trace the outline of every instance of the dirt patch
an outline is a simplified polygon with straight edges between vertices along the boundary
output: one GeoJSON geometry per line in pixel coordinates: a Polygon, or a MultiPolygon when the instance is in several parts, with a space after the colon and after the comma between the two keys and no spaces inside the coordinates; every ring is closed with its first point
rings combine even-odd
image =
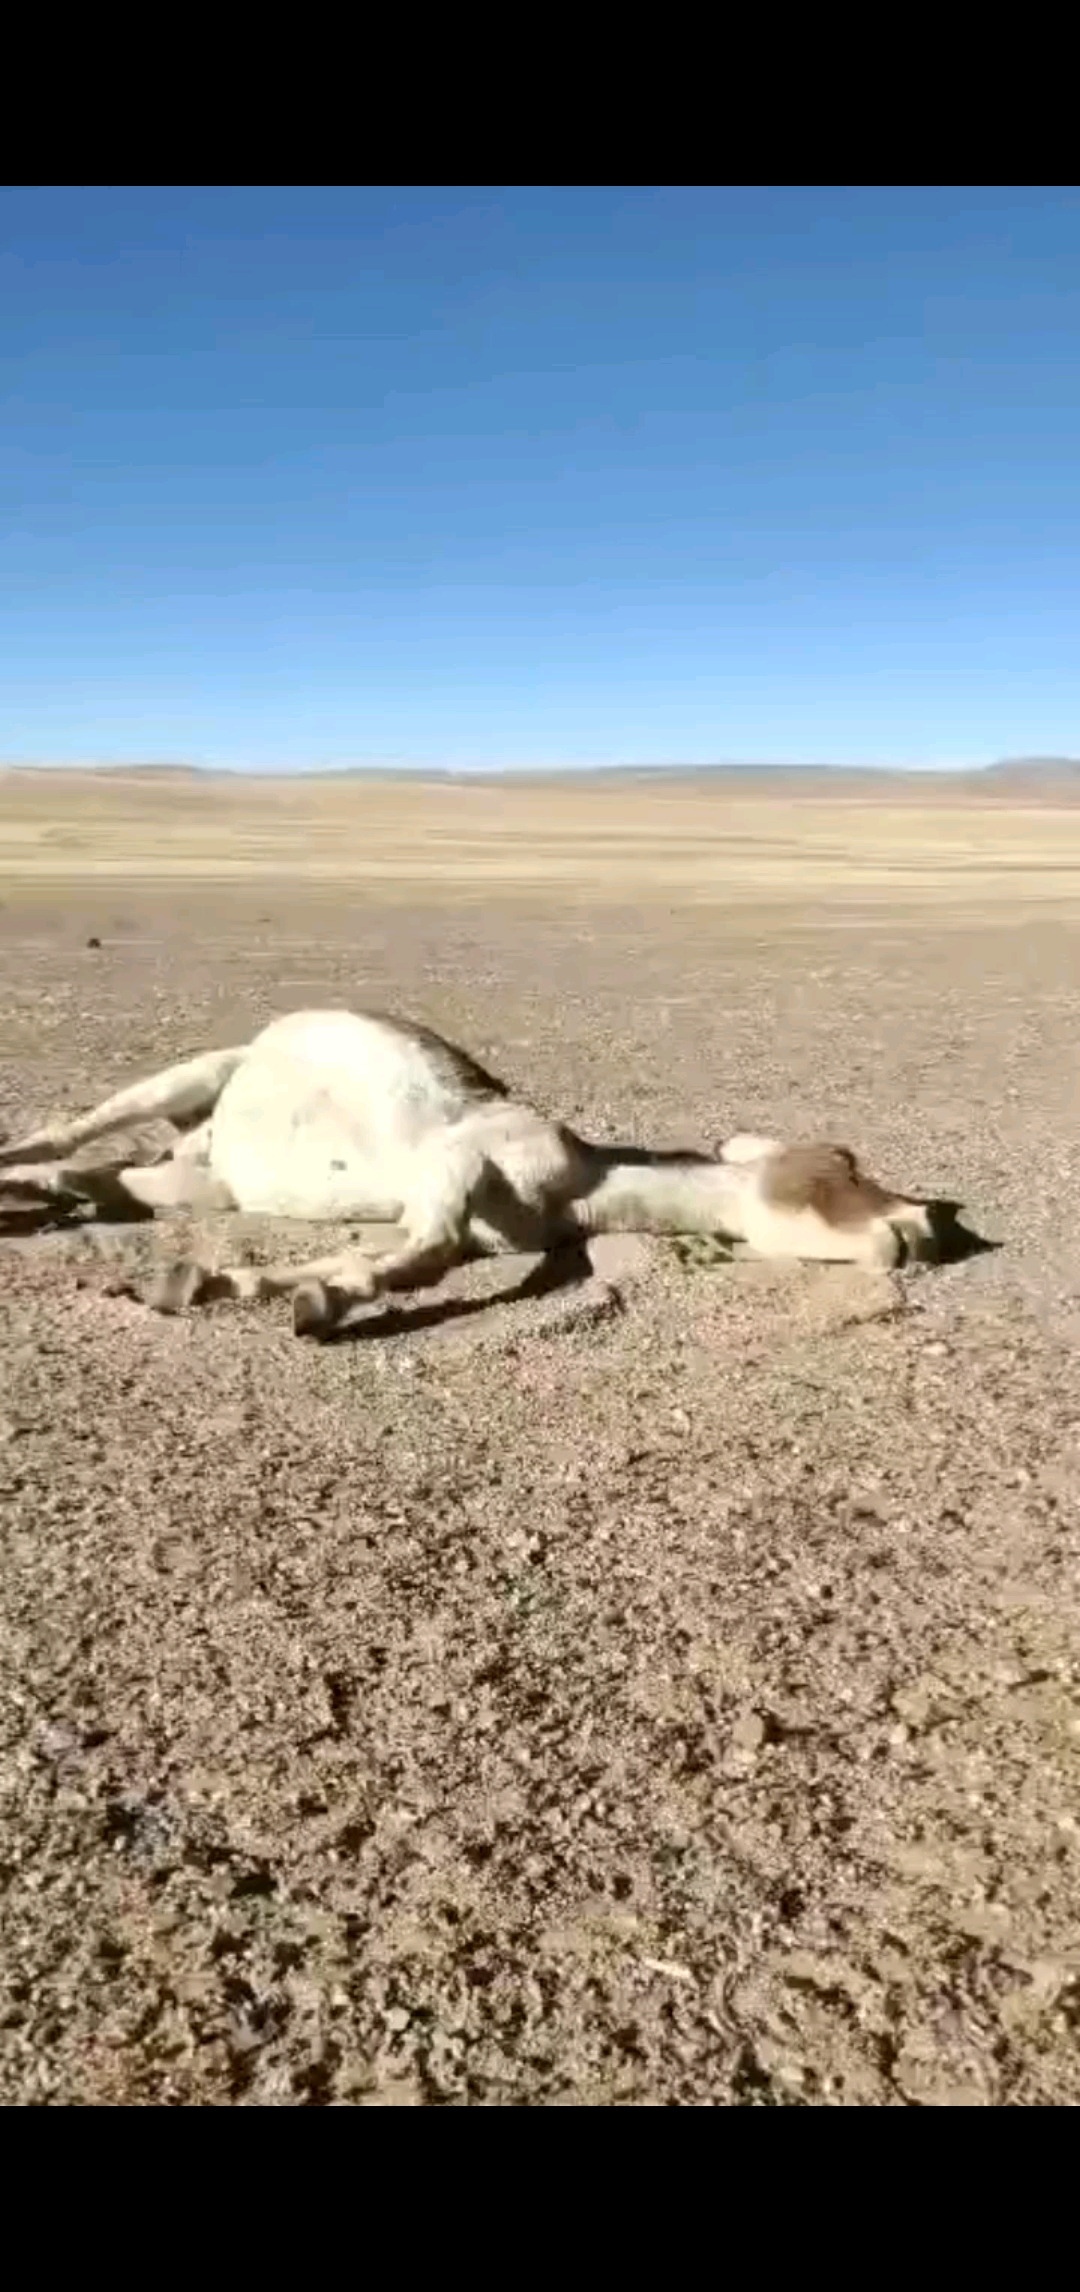
{"type": "Polygon", "coordinates": [[[372,998],[440,1024],[549,1107],[599,1134],[704,1145],[735,1129],[846,1137],[887,1181],[957,1194],[1003,1250],[945,1272],[892,1275],[687,1261],[669,1244],[531,1296],[527,1265],[482,1265],[325,1348],[294,1342],[285,1306],[155,1320],[116,1285],[195,1242],[276,1255],[295,1233],[152,1226],[9,1235],[0,1245],[5,1376],[0,1415],[3,1736],[0,1781],[0,2098],[15,2103],[998,2105],[1080,2101],[1080,1576],[1080,1248],[1075,1235],[1074,1048],[1080,1026],[1080,935],[1064,924],[912,932],[900,917],[763,924],[716,909],[587,912],[523,901],[480,914],[413,901],[374,912],[349,889],[208,892],[102,890],[3,911],[0,1123],[24,1122],[303,1001],[372,998]]]}

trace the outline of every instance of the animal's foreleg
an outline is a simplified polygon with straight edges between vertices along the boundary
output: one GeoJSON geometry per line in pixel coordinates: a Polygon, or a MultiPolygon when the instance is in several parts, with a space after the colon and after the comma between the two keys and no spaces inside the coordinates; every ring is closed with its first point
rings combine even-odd
{"type": "Polygon", "coordinates": [[[191,1304],[229,1299],[241,1303],[252,1303],[290,1293],[307,1282],[337,1283],[358,1263],[356,1253],[339,1252],[312,1260],[284,1262],[265,1267],[236,1266],[214,1271],[191,1259],[179,1260],[156,1277],[146,1300],[155,1311],[175,1314],[191,1304]]]}
{"type": "Polygon", "coordinates": [[[389,1293],[432,1286],[466,1255],[469,1244],[469,1222],[485,1179],[485,1158],[471,1143],[444,1137],[415,1162],[404,1210],[405,1239],[399,1249],[374,1258],[357,1253],[346,1256],[329,1278],[315,1273],[294,1291],[294,1324],[299,1334],[326,1334],[354,1307],[389,1293]]]}

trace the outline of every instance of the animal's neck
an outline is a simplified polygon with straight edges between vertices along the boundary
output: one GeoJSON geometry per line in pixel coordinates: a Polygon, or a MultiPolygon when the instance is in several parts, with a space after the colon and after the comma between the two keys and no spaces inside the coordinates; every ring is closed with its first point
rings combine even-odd
{"type": "Polygon", "coordinates": [[[584,1198],[575,1203],[575,1217],[585,1229],[596,1232],[623,1230],[647,1232],[699,1233],[739,1232],[731,1222],[739,1196],[739,1172],[725,1164],[688,1155],[652,1154],[636,1149],[588,1145],[587,1151],[593,1180],[584,1198]]]}

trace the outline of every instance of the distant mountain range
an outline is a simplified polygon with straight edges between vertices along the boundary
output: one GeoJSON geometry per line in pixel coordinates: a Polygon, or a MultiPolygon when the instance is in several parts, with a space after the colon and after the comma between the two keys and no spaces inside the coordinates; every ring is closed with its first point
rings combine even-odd
{"type": "Polygon", "coordinates": [[[1039,778],[1044,779],[1059,778],[1071,780],[1080,778],[1080,760],[1060,757],[1024,757],[999,761],[984,768],[984,776],[999,779],[1039,778]]]}
{"type": "Polygon", "coordinates": [[[931,785],[1068,786],[1073,792],[1080,790],[1080,758],[1025,756],[1002,759],[985,766],[923,771],[903,766],[836,766],[820,763],[802,765],[730,762],[703,764],[664,763],[498,770],[494,768],[461,769],[372,765],[306,772],[242,773],[235,768],[148,761],[131,765],[88,764],[84,766],[0,763],[0,778],[12,772],[83,771],[114,779],[146,778],[186,782],[226,777],[343,779],[404,778],[453,782],[475,780],[545,781],[556,776],[590,780],[601,778],[658,778],[796,781],[803,785],[814,779],[851,786],[866,783],[925,781],[931,785]]]}

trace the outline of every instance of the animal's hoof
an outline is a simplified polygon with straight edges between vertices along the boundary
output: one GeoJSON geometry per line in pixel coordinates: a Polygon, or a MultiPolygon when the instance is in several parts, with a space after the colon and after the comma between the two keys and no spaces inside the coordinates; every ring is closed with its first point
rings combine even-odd
{"type": "Polygon", "coordinates": [[[337,1318],[332,1294],[324,1283],[315,1278],[301,1283],[294,1292],[292,1309],[294,1334],[300,1337],[308,1337],[318,1340],[329,1334],[337,1318]]]}
{"type": "Polygon", "coordinates": [[[164,1315],[178,1314],[197,1302],[205,1292],[208,1278],[203,1268],[194,1260],[180,1260],[158,1274],[151,1284],[146,1301],[151,1310],[164,1315]]]}

